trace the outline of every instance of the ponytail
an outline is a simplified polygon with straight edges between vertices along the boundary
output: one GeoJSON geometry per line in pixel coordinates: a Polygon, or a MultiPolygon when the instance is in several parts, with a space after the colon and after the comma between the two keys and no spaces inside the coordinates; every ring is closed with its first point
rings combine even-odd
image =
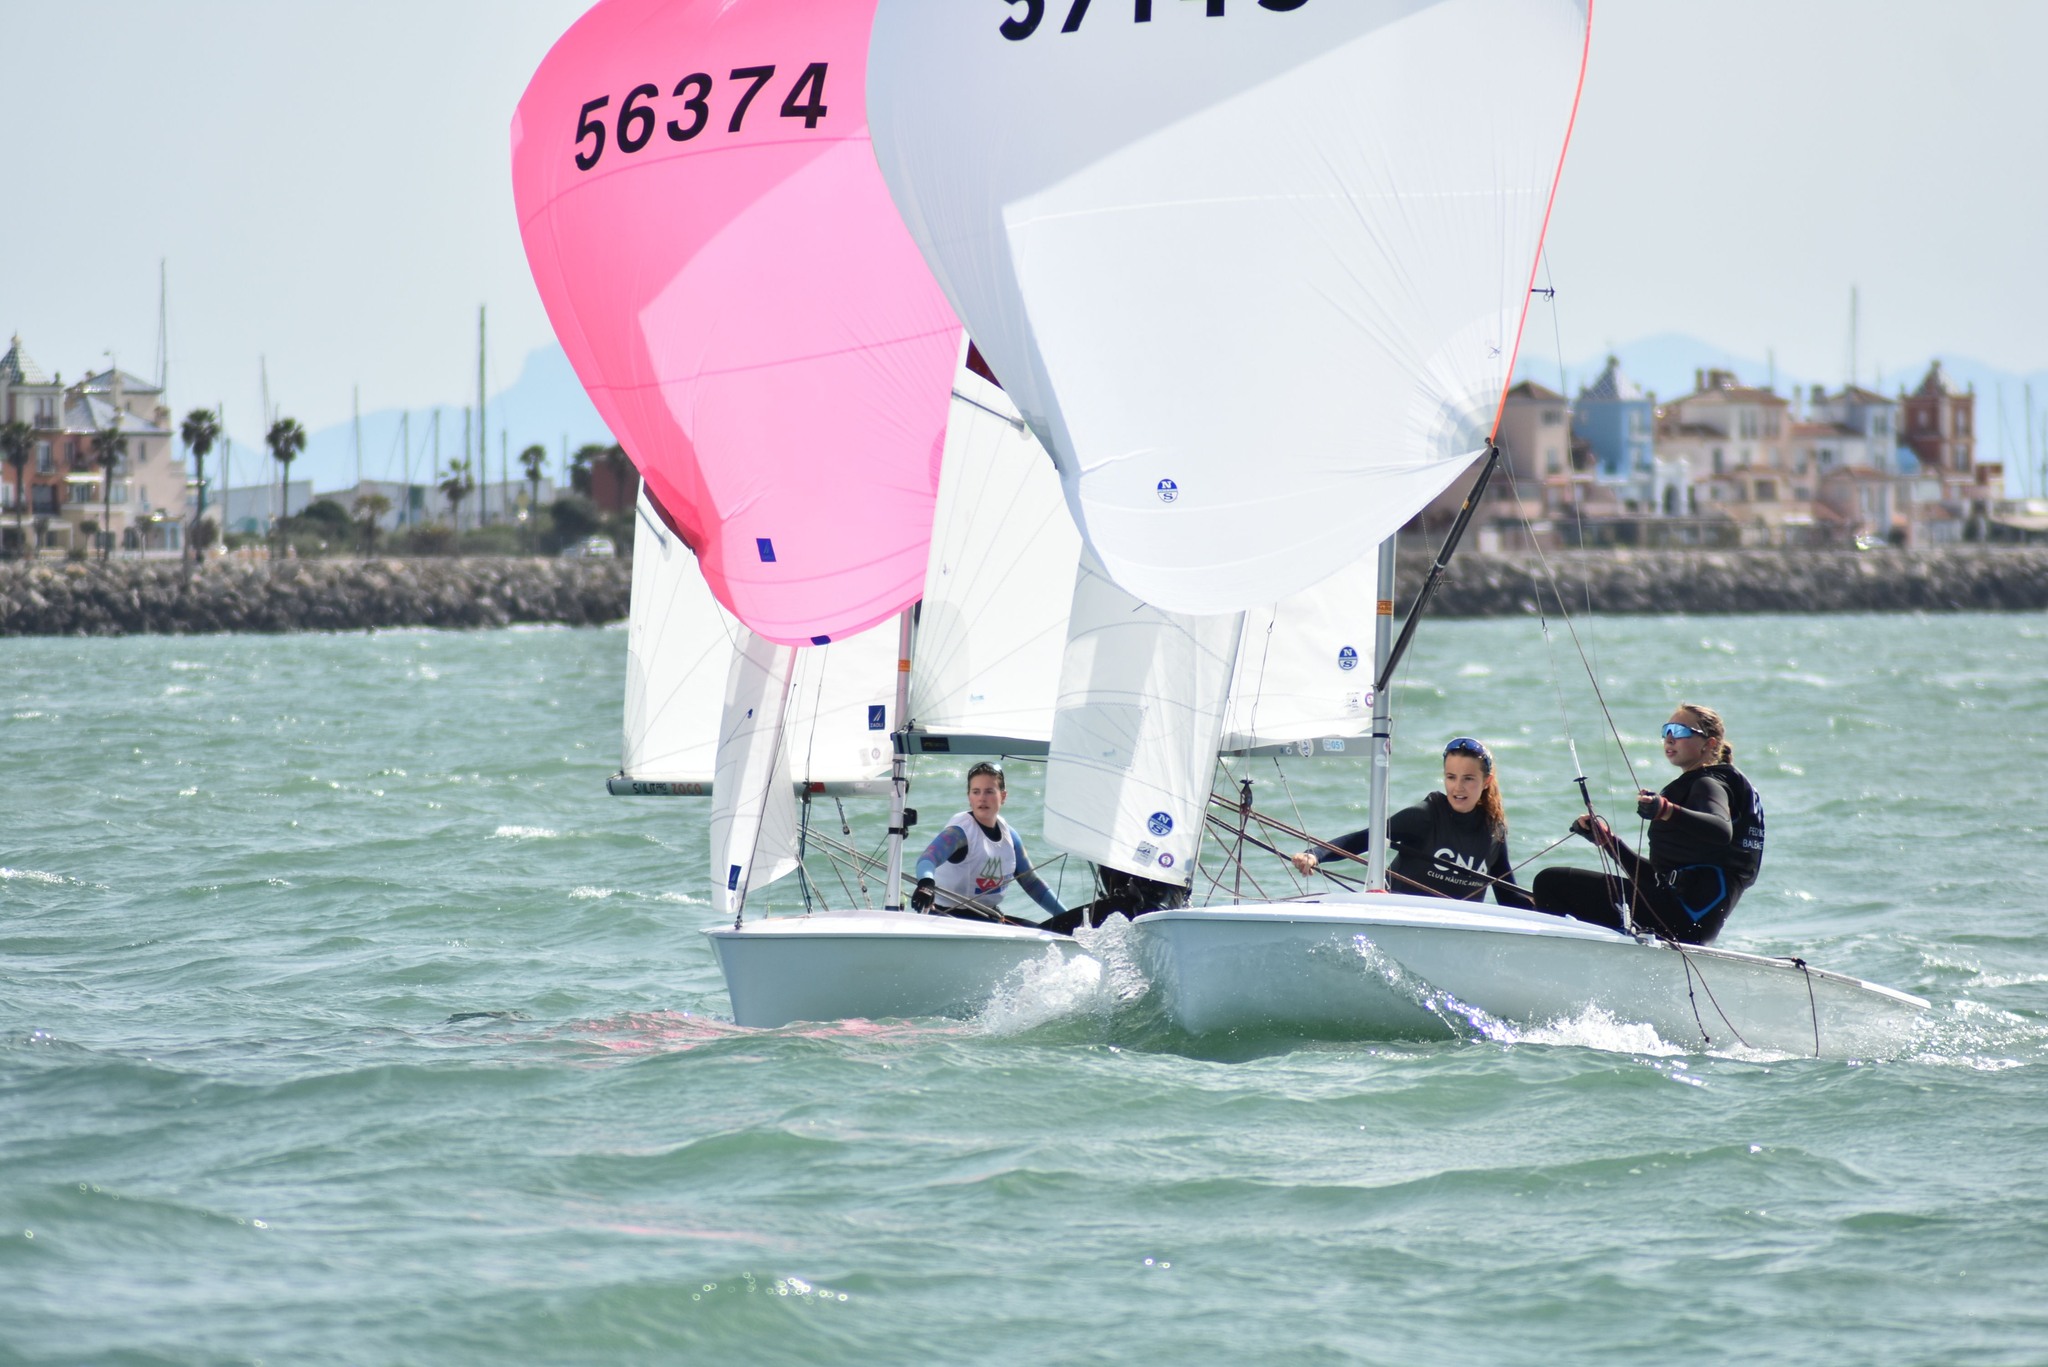
{"type": "Polygon", "coordinates": [[[1707,760],[1708,764],[1732,764],[1734,751],[1727,741],[1725,723],[1719,713],[1709,707],[1688,703],[1681,703],[1679,710],[1691,714],[1695,719],[1695,727],[1715,748],[1715,754],[1707,760]]]}

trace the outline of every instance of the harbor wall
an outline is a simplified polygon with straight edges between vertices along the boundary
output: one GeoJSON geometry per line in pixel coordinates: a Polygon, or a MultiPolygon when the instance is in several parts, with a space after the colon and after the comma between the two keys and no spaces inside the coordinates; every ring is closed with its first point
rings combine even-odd
{"type": "MultiPolygon", "coordinates": [[[[1555,613],[1559,594],[1570,613],[1634,614],[1752,614],[2048,610],[2048,547],[1967,546],[1932,550],[1607,550],[1507,556],[1459,555],[1446,574],[1431,615],[1470,617],[1525,615],[1536,612],[1540,584],[1543,609],[1555,613]]],[[[1402,609],[1428,568],[1429,555],[1404,553],[1399,564],[1402,609]]]]}
{"type": "Polygon", "coordinates": [[[475,558],[265,561],[213,561],[201,567],[173,561],[54,562],[0,564],[0,636],[258,633],[412,627],[498,627],[521,623],[598,624],[625,617],[630,594],[631,562],[615,559],[475,558]]]}
{"type": "MultiPolygon", "coordinates": [[[[0,636],[166,634],[359,630],[401,627],[494,627],[521,623],[598,624],[624,618],[630,597],[630,562],[613,559],[473,558],[216,562],[197,567],[170,561],[0,563],[0,636]]],[[[1431,614],[1444,617],[1518,616],[1535,613],[1540,586],[1544,610],[1556,612],[1558,593],[1572,614],[1659,614],[1998,611],[2048,611],[2048,548],[1974,547],[1926,551],[1571,551],[1538,556],[1461,554],[1448,572],[1431,614]]],[[[1400,562],[1403,611],[1429,562],[1428,552],[1404,544],[1400,562]]]]}

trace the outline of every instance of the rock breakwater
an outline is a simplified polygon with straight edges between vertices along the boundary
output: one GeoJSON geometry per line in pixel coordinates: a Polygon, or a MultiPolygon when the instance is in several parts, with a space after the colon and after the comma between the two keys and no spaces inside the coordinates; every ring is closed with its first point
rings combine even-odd
{"type": "Polygon", "coordinates": [[[346,631],[402,627],[497,627],[520,623],[598,624],[623,618],[628,610],[630,562],[602,559],[463,558],[286,561],[281,563],[217,561],[201,566],[159,561],[94,564],[39,562],[0,565],[0,636],[255,633],[346,631]]]}
{"type": "MultiPolygon", "coordinates": [[[[173,562],[0,564],[0,636],[252,633],[415,627],[494,627],[522,623],[597,624],[622,619],[628,610],[631,574],[629,561],[480,558],[212,562],[200,568],[173,562]]],[[[1570,611],[1618,614],[1697,614],[2048,610],[2048,548],[1973,547],[1926,551],[1573,551],[1534,557],[1461,553],[1449,571],[1431,612],[1447,618],[1534,614],[1541,585],[1543,607],[1556,611],[1550,574],[1570,611]]],[[[1428,557],[1404,543],[1401,563],[1403,610],[1428,557]]]]}
{"type": "MultiPolygon", "coordinates": [[[[1461,618],[1535,613],[1541,583],[1544,609],[1556,611],[1545,562],[1569,610],[1621,614],[1710,614],[2048,610],[2048,548],[1972,546],[1923,551],[1625,550],[1555,552],[1545,557],[1460,554],[1446,574],[1431,613],[1461,618]]],[[[1426,568],[1426,558],[1406,553],[1401,562],[1404,591],[1426,568]]]]}

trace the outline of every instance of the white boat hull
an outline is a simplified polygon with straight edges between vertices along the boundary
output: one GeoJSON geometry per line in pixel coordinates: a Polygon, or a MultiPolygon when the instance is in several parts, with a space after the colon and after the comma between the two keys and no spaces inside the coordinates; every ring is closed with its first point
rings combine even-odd
{"type": "Polygon", "coordinates": [[[1317,901],[1162,911],[1143,916],[1132,929],[1140,960],[1174,1025],[1188,1033],[1345,1039],[1446,1037],[1460,1015],[1475,1013],[1520,1026],[1541,1026],[1597,1009],[1622,1022],[1649,1024],[1666,1042],[1838,1057],[1898,1047],[1928,1005],[1921,998],[1796,963],[1724,950],[1643,942],[1597,927],[1533,912],[1411,896],[1354,894],[1317,901]]]}
{"type": "Polygon", "coordinates": [[[803,1021],[927,1017],[970,1018],[986,1006],[1004,980],[1027,963],[1043,959],[1050,948],[1067,958],[1082,952],[1072,939],[1035,929],[908,912],[870,911],[761,918],[738,927],[707,929],[724,975],[736,1024],[766,1029],[803,1021]]]}

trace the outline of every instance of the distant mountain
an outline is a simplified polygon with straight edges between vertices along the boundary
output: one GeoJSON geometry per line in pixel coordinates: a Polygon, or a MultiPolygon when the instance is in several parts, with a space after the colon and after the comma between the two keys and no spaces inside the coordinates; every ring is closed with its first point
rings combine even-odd
{"type": "MultiPolygon", "coordinates": [[[[613,440],[582,388],[560,347],[552,344],[529,353],[514,384],[488,398],[490,480],[499,479],[501,446],[497,433],[504,431],[511,479],[521,479],[517,457],[527,445],[540,443],[549,451],[548,475],[559,484],[565,482],[561,453],[588,443],[610,444],[613,440]]],[[[434,483],[434,407],[410,410],[409,454],[401,440],[406,414],[392,408],[362,414],[361,469],[364,478],[434,483]]],[[[309,433],[307,448],[291,469],[293,480],[310,479],[316,491],[326,492],[352,486],[357,475],[353,426],[345,422],[309,433]]],[[[233,481],[238,487],[276,478],[276,468],[259,442],[250,443],[247,434],[235,433],[233,481]]],[[[465,399],[440,406],[440,469],[462,454],[465,399]]]]}
{"type": "MultiPolygon", "coordinates": [[[[2010,495],[2048,497],[2048,377],[2048,370],[2016,375],[1968,357],[1943,355],[1938,356],[1953,385],[1975,388],[1978,401],[1976,421],[1981,460],[2005,462],[2010,495]],[[2026,416],[2026,389],[2032,385],[2034,437],[2030,463],[2026,416]]],[[[1660,334],[1618,346],[1614,351],[1629,378],[1664,402],[1694,392],[1696,372],[1712,368],[1731,370],[1746,384],[1773,385],[1780,394],[1805,393],[1815,382],[1839,391],[1842,378],[1801,375],[1773,368],[1768,358],[1743,356],[1684,334],[1660,334]]],[[[1517,367],[1516,380],[1531,380],[1573,397],[1605,367],[1607,353],[1571,361],[1561,374],[1555,357],[1525,351],[1517,367]]],[[[1931,355],[1904,369],[1860,376],[1862,384],[1889,395],[1918,387],[1935,356],[1931,355]]]]}

